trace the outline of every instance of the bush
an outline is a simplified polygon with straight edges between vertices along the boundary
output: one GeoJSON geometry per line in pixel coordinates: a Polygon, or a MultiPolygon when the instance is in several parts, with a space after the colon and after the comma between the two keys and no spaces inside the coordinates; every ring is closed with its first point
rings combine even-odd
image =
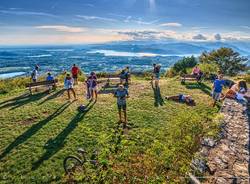
{"type": "Polygon", "coordinates": [[[199,64],[199,67],[203,73],[206,78],[210,77],[211,75],[216,74],[218,73],[219,69],[218,65],[217,65],[213,63],[212,64],[206,63],[201,63],[203,64],[199,64]]]}
{"type": "Polygon", "coordinates": [[[0,80],[0,94],[4,94],[16,89],[25,88],[25,84],[29,83],[30,82],[30,78],[28,77],[19,77],[21,78],[16,78],[0,80]]]}
{"type": "Polygon", "coordinates": [[[190,56],[192,57],[185,57],[177,62],[178,63],[175,63],[173,67],[169,69],[166,73],[166,76],[171,77],[173,77],[177,75],[183,74],[187,74],[187,71],[188,69],[193,67],[197,65],[197,62],[194,56],[190,56]]]}

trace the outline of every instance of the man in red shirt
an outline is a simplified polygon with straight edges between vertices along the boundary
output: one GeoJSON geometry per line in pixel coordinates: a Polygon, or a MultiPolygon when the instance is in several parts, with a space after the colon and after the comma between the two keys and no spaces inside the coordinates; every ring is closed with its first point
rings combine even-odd
{"type": "Polygon", "coordinates": [[[77,64],[73,64],[73,66],[71,70],[72,76],[75,82],[75,84],[78,84],[78,80],[79,68],[75,65],[77,64]]]}

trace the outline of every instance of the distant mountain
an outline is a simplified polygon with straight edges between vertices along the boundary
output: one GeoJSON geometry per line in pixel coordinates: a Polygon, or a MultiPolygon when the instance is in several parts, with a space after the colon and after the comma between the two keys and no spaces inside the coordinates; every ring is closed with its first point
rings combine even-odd
{"type": "Polygon", "coordinates": [[[250,43],[244,42],[168,42],[160,41],[162,42],[152,41],[129,41],[125,42],[118,42],[106,44],[95,45],[90,49],[94,49],[99,50],[99,49],[106,50],[110,50],[128,52],[144,52],[160,54],[175,55],[188,55],[193,54],[195,55],[200,54],[204,51],[209,51],[223,47],[226,47],[231,48],[236,51],[243,55],[250,55],[250,43]]]}

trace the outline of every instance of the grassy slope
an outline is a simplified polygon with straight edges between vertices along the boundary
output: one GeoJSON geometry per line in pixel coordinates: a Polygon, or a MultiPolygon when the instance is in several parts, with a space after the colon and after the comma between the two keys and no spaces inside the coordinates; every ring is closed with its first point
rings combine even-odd
{"type": "Polygon", "coordinates": [[[120,134],[115,131],[117,119],[116,99],[110,94],[100,94],[97,102],[90,111],[84,114],[78,112],[77,107],[81,104],[88,104],[83,97],[81,86],[78,86],[78,101],[70,104],[66,99],[66,93],[62,95],[57,91],[49,95],[38,93],[30,97],[25,96],[16,100],[11,100],[16,96],[23,95],[25,91],[19,91],[2,96],[0,100],[0,179],[1,183],[42,183],[66,181],[62,165],[63,160],[67,155],[76,153],[76,148],[83,147],[90,151],[96,147],[100,149],[102,157],[109,159],[110,169],[108,180],[130,182],[148,182],[165,181],[164,177],[169,176],[171,181],[181,181],[181,176],[184,176],[194,152],[198,149],[198,144],[199,137],[205,134],[214,134],[216,127],[215,123],[210,123],[218,109],[209,107],[211,100],[206,93],[210,90],[204,85],[200,87],[195,84],[184,86],[177,79],[161,80],[161,93],[162,97],[179,93],[192,94],[197,102],[197,107],[189,107],[184,104],[166,101],[162,104],[158,103],[154,97],[154,93],[148,81],[141,79],[135,79],[130,87],[130,98],[128,102],[128,116],[133,128],[126,135],[122,135],[120,141],[116,141],[120,134]],[[119,151],[114,153],[113,148],[119,151]]]}

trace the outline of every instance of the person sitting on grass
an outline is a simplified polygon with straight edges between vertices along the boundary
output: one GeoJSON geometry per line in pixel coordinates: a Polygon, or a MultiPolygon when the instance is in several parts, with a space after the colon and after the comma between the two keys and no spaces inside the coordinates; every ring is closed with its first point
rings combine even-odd
{"type": "Polygon", "coordinates": [[[95,73],[96,72],[91,72],[90,75],[87,80],[87,85],[89,85],[90,100],[94,100],[94,98],[96,102],[97,100],[97,90],[98,92],[97,85],[97,77],[95,73]]]}
{"type": "MultiPolygon", "coordinates": [[[[50,72],[49,71],[46,79],[46,81],[54,81],[54,77],[52,76],[50,72]]],[[[48,92],[50,92],[55,86],[54,85],[50,86],[52,85],[48,85],[48,92]]]]}
{"type": "Polygon", "coordinates": [[[120,124],[122,121],[123,123],[124,128],[127,127],[127,111],[126,98],[129,98],[129,94],[127,89],[124,87],[125,86],[121,84],[117,87],[119,88],[115,91],[114,96],[115,97],[117,98],[117,104],[119,116],[119,120],[120,124]],[[124,123],[122,120],[122,114],[121,110],[123,110],[124,116],[124,123]]]}
{"type": "Polygon", "coordinates": [[[166,96],[165,99],[167,100],[171,100],[176,101],[181,103],[185,103],[190,106],[194,106],[196,105],[195,100],[194,101],[190,95],[178,94],[180,95],[172,96],[166,96]]]}
{"type": "Polygon", "coordinates": [[[235,99],[236,99],[240,101],[246,101],[246,98],[245,93],[246,93],[248,89],[247,90],[247,85],[245,81],[240,81],[238,82],[231,87],[226,93],[222,99],[228,98],[235,99]]]}
{"type": "Polygon", "coordinates": [[[68,98],[69,101],[71,99],[70,94],[70,90],[72,92],[75,100],[76,100],[76,94],[73,87],[74,83],[74,79],[71,77],[69,73],[67,74],[66,75],[64,82],[65,89],[67,90],[68,98]]]}
{"type": "Polygon", "coordinates": [[[212,97],[214,101],[213,104],[213,108],[216,104],[216,102],[220,100],[221,95],[223,87],[225,84],[225,80],[223,80],[223,75],[221,74],[217,77],[219,78],[215,80],[213,84],[213,88],[212,97]]]}

